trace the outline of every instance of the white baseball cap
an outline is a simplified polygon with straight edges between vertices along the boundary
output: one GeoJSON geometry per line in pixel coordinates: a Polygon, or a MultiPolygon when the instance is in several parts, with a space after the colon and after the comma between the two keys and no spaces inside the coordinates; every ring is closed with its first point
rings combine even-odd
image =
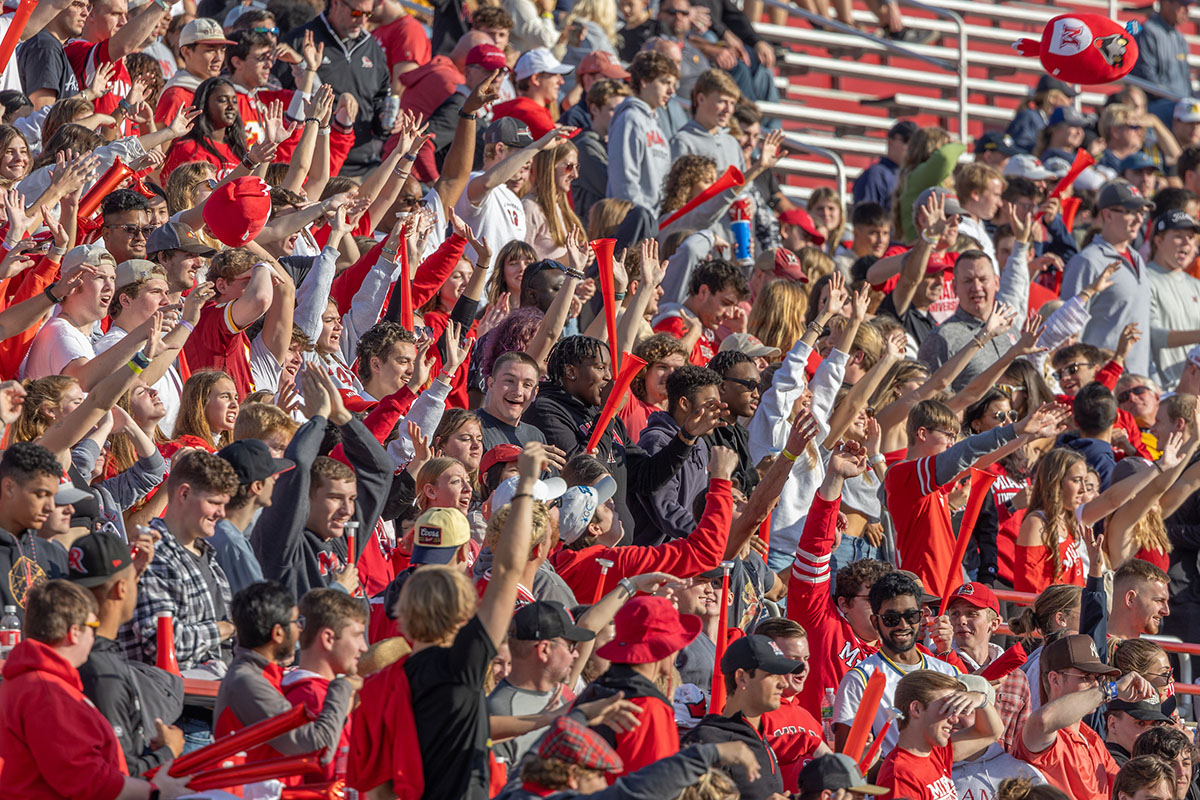
{"type": "Polygon", "coordinates": [[[1187,123],[1191,123],[1200,122],[1200,98],[1190,97],[1182,99],[1175,104],[1173,115],[1173,119],[1187,123]]]}
{"type": "Polygon", "coordinates": [[[616,494],[617,484],[612,476],[605,475],[593,486],[584,485],[570,486],[562,496],[559,515],[559,535],[562,542],[569,544],[577,540],[586,530],[599,506],[605,503],[616,494]]]}
{"type": "Polygon", "coordinates": [[[565,65],[553,56],[550,50],[546,48],[536,48],[526,52],[520,56],[515,65],[514,72],[517,79],[521,80],[540,73],[552,73],[562,75],[568,74],[574,70],[573,66],[565,65]]]}
{"type": "Polygon", "coordinates": [[[1057,177],[1056,173],[1043,166],[1035,156],[1028,154],[1019,154],[1012,157],[1006,165],[1003,171],[1004,177],[1019,177],[1034,180],[1045,180],[1057,177]]]}
{"type": "MultiPolygon", "coordinates": [[[[519,476],[511,476],[499,484],[489,498],[489,516],[505,506],[511,503],[516,491],[519,476]]],[[[560,477],[555,477],[536,481],[533,492],[534,499],[543,502],[555,499],[562,496],[567,489],[567,483],[560,477]]]]}

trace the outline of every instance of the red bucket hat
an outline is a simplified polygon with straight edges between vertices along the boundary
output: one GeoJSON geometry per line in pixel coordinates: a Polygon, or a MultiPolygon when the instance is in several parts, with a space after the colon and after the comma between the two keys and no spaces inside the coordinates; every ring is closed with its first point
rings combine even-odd
{"type": "Polygon", "coordinates": [[[656,662],[680,650],[692,642],[700,633],[703,623],[699,616],[679,613],[673,604],[664,597],[636,597],[623,606],[614,617],[615,637],[597,650],[596,655],[612,662],[622,664],[643,664],[656,662]]]}
{"type": "Polygon", "coordinates": [[[260,233],[270,216],[271,207],[270,190],[266,183],[256,176],[244,176],[222,186],[212,193],[205,202],[202,214],[204,222],[215,238],[230,247],[240,247],[252,240],[260,233]]]}

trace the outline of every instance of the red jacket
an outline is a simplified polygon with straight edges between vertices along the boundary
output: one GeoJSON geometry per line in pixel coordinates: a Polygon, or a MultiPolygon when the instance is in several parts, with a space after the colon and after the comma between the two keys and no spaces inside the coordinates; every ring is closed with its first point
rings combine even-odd
{"type": "MultiPolygon", "coordinates": [[[[329,679],[303,669],[297,669],[285,674],[282,683],[282,689],[288,701],[293,705],[305,705],[315,714],[319,714],[323,708],[329,687],[329,679]]],[[[331,761],[325,765],[324,780],[331,781],[345,778],[347,760],[349,749],[351,721],[347,720],[337,744],[337,749],[331,761]]],[[[310,777],[304,782],[318,782],[314,777],[310,777]]]]}
{"type": "Polygon", "coordinates": [[[347,785],[361,792],[369,791],[389,781],[393,782],[393,792],[401,800],[419,800],[424,792],[423,764],[412,708],[411,691],[404,668],[406,657],[367,678],[359,694],[360,703],[351,716],[351,733],[349,757],[347,767],[347,785]]]}
{"type": "MultiPolygon", "coordinates": [[[[412,275],[412,300],[414,311],[436,294],[462,257],[467,241],[457,234],[452,234],[439,247],[418,266],[412,275]]],[[[331,297],[337,304],[339,313],[343,315],[350,311],[353,298],[365,277],[381,257],[384,242],[380,242],[353,265],[335,277],[331,290],[331,297]]],[[[388,308],[385,301],[384,309],[388,308]]]]}
{"type": "Polygon", "coordinates": [[[0,782],[4,796],[26,800],[112,800],[122,791],[127,773],[125,757],[109,722],[83,693],[79,672],[49,645],[27,638],[12,650],[5,664],[0,692],[0,782]]]}
{"type": "MultiPolygon", "coordinates": [[[[10,307],[43,292],[44,289],[57,280],[60,274],[60,263],[41,256],[33,267],[17,275],[0,282],[0,310],[10,307]]],[[[21,364],[41,326],[40,322],[4,340],[3,345],[0,349],[0,379],[13,379],[17,377],[21,364]]]]}
{"type": "Polygon", "coordinates": [[[813,757],[818,746],[823,743],[822,725],[815,717],[801,707],[796,696],[784,697],[779,708],[763,714],[764,739],[774,752],[779,762],[785,789],[790,792],[799,792],[798,776],[800,771],[813,757]]]}
{"type": "Polygon", "coordinates": [[[690,578],[717,567],[723,561],[732,521],[732,484],[729,480],[711,479],[704,512],[693,532],[685,538],[675,539],[656,546],[634,546],[608,547],[599,544],[578,551],[563,547],[550,556],[551,564],[580,600],[585,601],[591,597],[602,572],[596,558],[608,559],[614,563],[605,576],[601,594],[607,593],[616,587],[621,578],[657,571],[668,573],[679,578],[690,578]]]}
{"type": "Polygon", "coordinates": [[[827,501],[817,493],[814,498],[804,526],[788,581],[787,616],[805,628],[812,655],[809,675],[799,696],[799,704],[812,715],[819,718],[824,688],[836,688],[845,674],[860,661],[878,650],[878,645],[861,640],[838,608],[831,592],[831,569],[830,564],[840,499],[827,501]]]}

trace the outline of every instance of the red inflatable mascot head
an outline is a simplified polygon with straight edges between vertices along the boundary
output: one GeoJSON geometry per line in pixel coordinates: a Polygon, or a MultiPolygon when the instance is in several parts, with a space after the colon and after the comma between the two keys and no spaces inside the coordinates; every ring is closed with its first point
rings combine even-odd
{"type": "Polygon", "coordinates": [[[1037,56],[1049,74],[1068,83],[1081,84],[1100,84],[1116,81],[1130,72],[1137,61],[1138,47],[1134,35],[1138,28],[1137,22],[1131,22],[1125,27],[1105,16],[1081,13],[1058,16],[1048,21],[1041,40],[1019,39],[1012,45],[1020,54],[1030,57],[1037,56]]]}

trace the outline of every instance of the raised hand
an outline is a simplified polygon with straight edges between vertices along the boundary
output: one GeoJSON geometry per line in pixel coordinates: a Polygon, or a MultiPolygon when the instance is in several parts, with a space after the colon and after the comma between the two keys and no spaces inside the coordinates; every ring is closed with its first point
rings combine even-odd
{"type": "Polygon", "coordinates": [[[1017,313],[1015,309],[999,301],[994,301],[992,310],[984,324],[984,334],[989,340],[1009,330],[1015,321],[1017,313]]]}
{"type": "Polygon", "coordinates": [[[27,213],[25,207],[25,197],[16,188],[8,189],[6,208],[9,228],[8,239],[20,239],[26,233],[34,228],[36,223],[36,217],[27,213]]]}
{"type": "Polygon", "coordinates": [[[116,72],[116,63],[105,62],[97,65],[94,71],[92,79],[88,84],[87,90],[83,93],[86,98],[94,102],[107,94],[109,85],[116,72]]]}
{"type": "Polygon", "coordinates": [[[446,330],[446,355],[442,369],[443,374],[454,375],[468,357],[473,339],[463,337],[462,324],[450,321],[446,330]]]}
{"type": "Polygon", "coordinates": [[[1031,241],[1035,225],[1035,220],[1032,213],[1028,213],[1023,216],[1019,214],[1014,204],[1009,203],[1007,206],[1010,219],[1010,225],[1012,228],[1017,242],[1027,244],[1031,241]]]}
{"type": "Polygon", "coordinates": [[[343,93],[339,95],[334,115],[337,120],[344,128],[348,128],[352,127],[358,116],[359,106],[357,99],[351,94],[347,93],[343,93]]]}
{"type": "Polygon", "coordinates": [[[295,127],[294,123],[284,123],[284,107],[282,101],[274,100],[268,106],[263,116],[263,121],[266,137],[269,142],[278,145],[287,140],[291,135],[295,127]]]}
{"type": "Polygon", "coordinates": [[[1085,291],[1093,296],[1109,288],[1113,285],[1113,277],[1120,268],[1122,263],[1118,260],[1114,260],[1108,264],[1104,270],[1091,285],[1088,286],[1085,291]]]}
{"type": "Polygon", "coordinates": [[[312,365],[305,363],[299,370],[298,375],[304,402],[304,416],[309,419],[319,416],[329,419],[331,402],[325,390],[324,384],[317,379],[316,373],[324,368],[319,365],[312,365]]]}
{"type": "Polygon", "coordinates": [[[463,104],[462,111],[467,114],[474,113],[482,108],[491,104],[499,98],[502,83],[501,79],[502,71],[494,70],[468,95],[463,104]]]}
{"type": "Polygon", "coordinates": [[[828,467],[829,471],[843,478],[850,478],[861,474],[867,470],[867,450],[854,442],[839,441],[831,453],[828,467]]]}
{"type": "Polygon", "coordinates": [[[783,155],[784,133],[780,130],[775,130],[763,137],[760,147],[760,153],[756,164],[766,169],[771,169],[775,167],[783,155]]]}
{"type": "Polygon", "coordinates": [[[1122,360],[1126,358],[1133,345],[1141,339],[1142,334],[1137,323],[1130,323],[1124,327],[1120,335],[1117,346],[1115,351],[1114,358],[1122,360]]]}
{"type": "Polygon", "coordinates": [[[1035,438],[1044,438],[1056,435],[1070,415],[1070,411],[1064,406],[1054,403],[1045,403],[1040,407],[1031,411],[1025,418],[1016,423],[1016,433],[1024,435],[1029,435],[1035,438]]]}
{"type": "Polygon", "coordinates": [[[545,470],[548,464],[544,444],[537,442],[527,442],[518,458],[518,468],[520,480],[536,480],[541,473],[545,470]]]}
{"type": "Polygon", "coordinates": [[[785,448],[790,454],[795,455],[805,451],[809,444],[815,439],[819,432],[819,426],[810,409],[805,409],[798,413],[792,424],[788,438],[785,444],[785,448]]]}
{"type": "Polygon", "coordinates": [[[8,380],[0,384],[0,423],[6,426],[14,423],[20,418],[26,393],[25,389],[18,381],[8,380]]]}
{"type": "Polygon", "coordinates": [[[932,235],[940,235],[945,225],[945,194],[933,191],[927,199],[925,204],[918,209],[916,220],[919,230],[928,232],[932,235]]]}
{"type": "Polygon", "coordinates": [[[201,115],[202,111],[188,106],[181,106],[177,111],[175,116],[168,126],[174,138],[178,138],[189,132],[192,128],[196,119],[201,115]]]}
{"type": "Polygon", "coordinates": [[[81,288],[86,277],[96,275],[96,266],[88,264],[79,264],[63,272],[55,291],[58,296],[64,299],[81,288]]]}
{"type": "Polygon", "coordinates": [[[731,448],[720,446],[712,446],[709,451],[709,463],[708,470],[711,478],[727,480],[731,479],[738,465],[738,453],[731,448]]]}
{"type": "Polygon", "coordinates": [[[641,256],[641,274],[642,286],[648,287],[652,290],[660,284],[665,274],[665,265],[660,264],[659,253],[659,245],[656,239],[652,238],[642,239],[640,244],[641,256]]]}
{"type": "MultiPolygon", "coordinates": [[[[306,30],[301,45],[301,54],[306,68],[310,71],[316,72],[323,62],[324,54],[324,42],[320,43],[314,44],[314,36],[312,30],[306,30]]],[[[326,89],[326,84],[321,87],[326,89]]]]}
{"type": "Polygon", "coordinates": [[[215,284],[208,280],[195,286],[184,300],[181,319],[188,321],[194,326],[198,321],[205,303],[216,295],[215,284]]]}
{"type": "Polygon", "coordinates": [[[1045,329],[1045,324],[1040,314],[1034,313],[1029,316],[1022,327],[1022,332],[1015,346],[1019,355],[1030,355],[1046,351],[1048,348],[1037,345],[1045,329]]]}
{"type": "Polygon", "coordinates": [[[1172,469],[1182,462],[1185,456],[1184,446],[1185,442],[1185,437],[1182,431],[1173,431],[1168,438],[1157,463],[1164,471],[1172,469]]]}
{"type": "Polygon", "coordinates": [[[320,125],[325,126],[328,122],[324,119],[331,113],[334,100],[334,93],[332,87],[327,84],[322,84],[312,95],[305,105],[305,116],[321,120],[320,125]]]}
{"type": "Polygon", "coordinates": [[[834,271],[822,294],[818,316],[827,319],[840,314],[849,296],[845,283],[845,279],[841,272],[834,271]]]}

